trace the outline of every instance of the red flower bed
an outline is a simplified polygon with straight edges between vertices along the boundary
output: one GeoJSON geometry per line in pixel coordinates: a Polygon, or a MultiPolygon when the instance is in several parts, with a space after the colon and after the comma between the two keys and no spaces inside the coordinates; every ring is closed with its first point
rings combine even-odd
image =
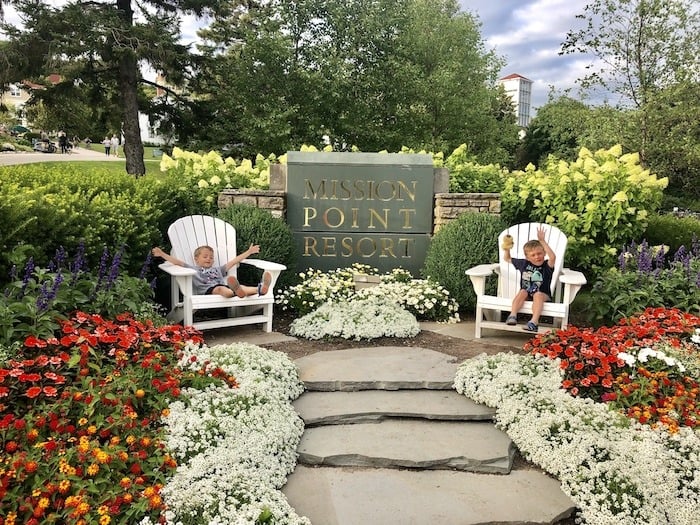
{"type": "Polygon", "coordinates": [[[185,372],[176,367],[178,352],[188,341],[203,342],[199,332],[179,326],[156,327],[149,323],[140,323],[127,314],[109,322],[99,316],[80,313],[61,324],[60,336],[45,340],[32,337],[26,339],[23,358],[9,361],[0,371],[0,433],[3,445],[0,457],[0,525],[55,523],[86,525],[90,524],[135,523],[148,514],[156,520],[164,507],[159,493],[168,474],[177,466],[164,448],[160,420],[172,399],[178,396],[183,386],[198,386],[221,379],[235,386],[235,379],[228,377],[219,369],[199,373],[185,372]]]}
{"type": "Polygon", "coordinates": [[[658,308],[649,308],[640,315],[621,320],[616,326],[595,329],[574,327],[538,335],[525,345],[526,351],[553,359],[560,359],[560,366],[564,373],[562,387],[572,395],[591,398],[624,409],[625,413],[643,423],[662,423],[673,431],[680,425],[696,427],[700,422],[700,410],[696,404],[698,389],[697,379],[683,374],[680,368],[664,366],[670,370],[649,370],[639,363],[631,369],[618,355],[622,352],[632,353],[641,348],[667,347],[681,349],[690,354],[699,352],[697,347],[690,342],[690,337],[700,326],[700,317],[676,309],[658,308]]]}

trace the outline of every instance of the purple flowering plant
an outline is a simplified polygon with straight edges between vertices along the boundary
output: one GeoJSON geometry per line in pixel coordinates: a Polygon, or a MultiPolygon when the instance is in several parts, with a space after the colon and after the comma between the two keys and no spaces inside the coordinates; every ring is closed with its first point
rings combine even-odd
{"type": "Polygon", "coordinates": [[[674,254],[670,254],[665,246],[651,246],[645,241],[640,244],[633,243],[623,247],[619,255],[617,266],[601,274],[594,283],[590,295],[588,307],[593,324],[600,325],[605,324],[609,325],[643,310],[648,307],[674,307],[686,312],[696,314],[700,313],[700,240],[694,237],[689,247],[681,246],[674,254]]]}
{"type": "Polygon", "coordinates": [[[75,311],[82,310],[112,318],[126,310],[150,318],[157,318],[152,286],[145,278],[150,262],[150,255],[146,258],[140,275],[136,277],[125,275],[120,270],[123,248],[111,253],[105,246],[97,269],[92,270],[87,266],[84,246],[80,245],[72,259],[61,246],[46,267],[38,267],[30,257],[21,270],[14,265],[2,293],[3,300],[0,304],[0,349],[11,350],[28,336],[51,337],[59,327],[59,322],[75,311]]]}

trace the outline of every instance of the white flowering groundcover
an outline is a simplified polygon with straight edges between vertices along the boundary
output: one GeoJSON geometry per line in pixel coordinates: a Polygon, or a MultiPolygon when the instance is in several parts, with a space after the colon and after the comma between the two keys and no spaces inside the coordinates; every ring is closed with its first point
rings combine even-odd
{"type": "Polygon", "coordinates": [[[346,339],[369,340],[384,337],[410,338],[416,336],[420,331],[420,326],[414,315],[404,309],[390,298],[378,296],[367,296],[367,297],[325,303],[312,312],[294,320],[290,326],[290,335],[313,340],[338,337],[346,339]]]}
{"type": "MultiPolygon", "coordinates": [[[[178,400],[169,405],[169,415],[164,418],[168,448],[179,463],[176,472],[160,492],[168,508],[165,515],[166,525],[250,525],[264,523],[287,525],[311,525],[308,519],[297,515],[280,490],[295,467],[297,456],[296,450],[303,431],[303,422],[290,404],[304,391],[295,366],[285,354],[269,350],[247,343],[237,343],[229,345],[203,346],[188,344],[178,366],[197,373],[218,366],[238,381],[238,388],[231,388],[226,385],[211,385],[203,390],[185,389],[178,400]]],[[[149,519],[143,519],[139,525],[154,525],[149,519]]]]}
{"type": "Polygon", "coordinates": [[[591,525],[696,525],[700,517],[700,432],[682,426],[676,434],[642,425],[590,399],[572,397],[561,388],[562,373],[558,366],[558,360],[509,353],[492,356],[482,355],[464,362],[459,368],[454,385],[456,390],[472,400],[496,408],[496,425],[507,433],[524,456],[560,480],[563,490],[577,505],[581,514],[579,521],[591,525]]]}

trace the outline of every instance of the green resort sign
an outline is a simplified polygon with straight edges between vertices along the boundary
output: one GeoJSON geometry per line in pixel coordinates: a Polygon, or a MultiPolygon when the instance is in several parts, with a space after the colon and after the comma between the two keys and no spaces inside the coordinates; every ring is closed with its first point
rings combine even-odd
{"type": "Polygon", "coordinates": [[[291,228],[297,245],[299,267],[320,269],[324,271],[347,267],[356,262],[370,265],[384,272],[400,267],[409,271],[416,276],[424,261],[432,230],[434,173],[431,155],[421,154],[343,153],[333,152],[288,152],[287,167],[287,221],[291,228]]]}

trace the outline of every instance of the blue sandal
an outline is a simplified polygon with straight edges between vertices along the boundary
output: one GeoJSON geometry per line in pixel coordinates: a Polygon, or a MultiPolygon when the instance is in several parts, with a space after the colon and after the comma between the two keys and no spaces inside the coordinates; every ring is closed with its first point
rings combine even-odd
{"type": "Polygon", "coordinates": [[[538,325],[534,323],[531,321],[530,320],[524,328],[525,331],[534,332],[538,332],[538,325]]]}
{"type": "Polygon", "coordinates": [[[505,323],[505,324],[509,326],[513,326],[517,324],[517,317],[514,315],[509,315],[506,320],[505,323]]]}
{"type": "Polygon", "coordinates": [[[263,275],[262,281],[257,285],[257,291],[259,296],[267,294],[269,290],[270,284],[271,286],[272,277],[269,272],[265,271],[263,275]]]}

